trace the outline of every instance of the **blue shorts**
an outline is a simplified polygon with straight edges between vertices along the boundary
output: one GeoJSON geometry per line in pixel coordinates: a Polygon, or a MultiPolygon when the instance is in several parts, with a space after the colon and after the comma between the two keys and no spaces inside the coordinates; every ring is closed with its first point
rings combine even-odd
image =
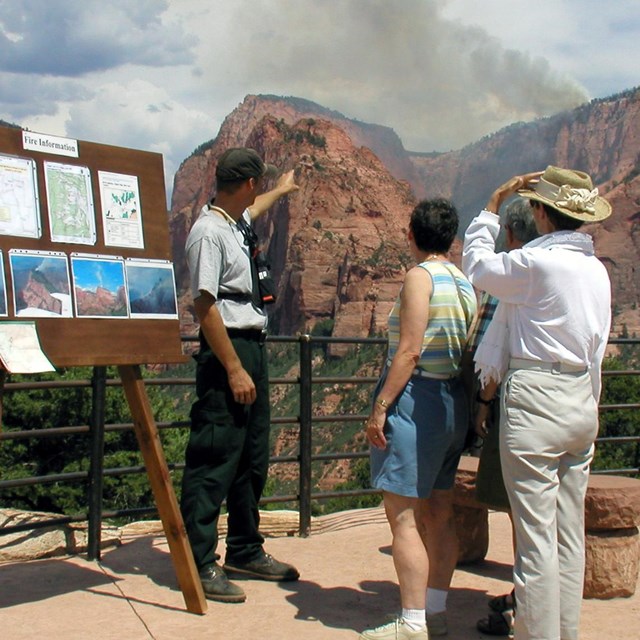
{"type": "MultiPolygon", "coordinates": [[[[441,380],[412,376],[399,397],[389,406],[384,431],[388,445],[384,451],[372,446],[370,454],[372,487],[407,497],[428,498],[433,489],[445,490],[453,487],[456,472],[468,428],[468,404],[461,379],[441,380]]],[[[375,391],[375,398],[384,381],[384,374],[375,391]]]]}

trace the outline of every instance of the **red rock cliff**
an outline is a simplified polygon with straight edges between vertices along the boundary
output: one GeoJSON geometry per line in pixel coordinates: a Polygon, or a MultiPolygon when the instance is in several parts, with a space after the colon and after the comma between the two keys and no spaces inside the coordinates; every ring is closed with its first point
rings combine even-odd
{"type": "MultiPolygon", "coordinates": [[[[614,215],[602,225],[592,228],[598,255],[606,262],[612,277],[618,331],[624,321],[631,331],[640,327],[635,310],[639,277],[634,268],[639,253],[640,187],[640,91],[633,90],[607,100],[594,101],[575,110],[529,124],[517,123],[458,151],[445,154],[418,154],[406,152],[391,129],[354,121],[303,99],[250,96],[226,118],[217,136],[184,161],[175,178],[170,224],[176,273],[181,294],[181,317],[186,331],[193,326],[183,248],[186,235],[201,206],[211,197],[214,189],[215,158],[228,146],[248,145],[257,149],[267,160],[284,169],[295,168],[301,190],[280,201],[264,219],[258,230],[265,243],[279,286],[278,301],[273,312],[273,327],[283,335],[310,328],[322,319],[334,320],[333,335],[364,336],[385,328],[387,316],[410,260],[405,238],[408,216],[417,198],[440,196],[451,198],[461,214],[461,230],[486,201],[492,189],[515,173],[539,169],[553,163],[587,171],[614,206],[614,215]]],[[[452,252],[455,262],[459,255],[459,243],[452,252]]]]}
{"type": "MultiPolygon", "coordinates": [[[[255,147],[266,160],[286,170],[294,167],[301,190],[278,202],[260,221],[257,230],[264,243],[278,286],[278,297],[271,314],[273,328],[282,334],[290,334],[302,329],[309,329],[321,319],[333,319],[335,335],[366,336],[384,329],[388,313],[398,291],[409,257],[406,244],[407,219],[415,200],[409,185],[393,177],[378,157],[366,147],[358,146],[346,132],[328,120],[304,117],[290,126],[281,118],[266,115],[254,121],[240,107],[223,125],[220,135],[209,149],[187,160],[178,172],[172,210],[171,227],[177,276],[181,292],[187,289],[187,278],[183,251],[184,239],[197,213],[213,192],[215,159],[226,146],[241,144],[255,147]],[[243,140],[238,137],[239,128],[250,132],[243,140]]],[[[181,299],[187,310],[182,316],[187,326],[191,320],[188,310],[189,298],[186,293],[181,299]]]]}

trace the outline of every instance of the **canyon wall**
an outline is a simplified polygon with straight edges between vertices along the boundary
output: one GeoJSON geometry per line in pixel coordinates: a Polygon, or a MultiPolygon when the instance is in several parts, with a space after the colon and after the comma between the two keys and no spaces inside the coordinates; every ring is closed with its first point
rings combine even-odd
{"type": "MultiPolygon", "coordinates": [[[[272,330],[280,334],[291,334],[325,321],[325,330],[340,336],[367,336],[383,330],[407,267],[411,264],[406,238],[408,217],[418,198],[439,196],[451,198],[461,213],[461,231],[486,201],[493,188],[516,173],[545,168],[550,163],[587,171],[613,206],[614,214],[604,223],[587,230],[594,235],[597,252],[610,270],[614,292],[615,332],[638,330],[640,323],[636,308],[639,276],[634,267],[640,253],[640,90],[631,90],[619,95],[586,104],[572,111],[530,123],[516,123],[465,148],[444,154],[408,152],[391,129],[350,119],[304,99],[249,95],[225,120],[216,138],[205,143],[183,162],[175,176],[170,225],[184,332],[195,330],[184,256],[184,238],[203,204],[214,195],[216,158],[228,146],[250,146],[282,170],[294,169],[301,190],[283,199],[261,220],[257,229],[270,259],[278,285],[278,299],[272,311],[272,330]]],[[[459,263],[460,243],[456,241],[451,257],[459,263]]]]}

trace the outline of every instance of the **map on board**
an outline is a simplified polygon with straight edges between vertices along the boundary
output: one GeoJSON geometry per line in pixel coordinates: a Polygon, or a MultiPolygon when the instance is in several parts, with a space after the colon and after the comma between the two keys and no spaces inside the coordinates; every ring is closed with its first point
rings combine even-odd
{"type": "Polygon", "coordinates": [[[52,242],[63,242],[93,245],[96,241],[96,236],[93,201],[91,187],[90,170],[86,167],[49,162],[45,162],[44,166],[51,236],[52,242]]]}
{"type": "Polygon", "coordinates": [[[34,238],[39,238],[41,234],[38,199],[36,184],[35,162],[31,159],[4,155],[0,155],[0,234],[34,238]]]}
{"type": "Polygon", "coordinates": [[[56,370],[42,350],[38,338],[35,322],[17,322],[3,322],[0,326],[0,361],[5,369],[11,373],[35,373],[56,370]]]}

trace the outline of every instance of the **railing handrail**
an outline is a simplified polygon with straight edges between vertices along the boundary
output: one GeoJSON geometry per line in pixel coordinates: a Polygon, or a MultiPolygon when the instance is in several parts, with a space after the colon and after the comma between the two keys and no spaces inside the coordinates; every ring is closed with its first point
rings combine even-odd
{"type": "MultiPolygon", "coordinates": [[[[105,367],[94,367],[92,379],[22,382],[5,382],[5,393],[38,389],[92,388],[92,412],[89,423],[85,425],[13,431],[0,431],[0,442],[13,439],[38,438],[88,434],[91,439],[90,467],[88,471],[52,474],[44,476],[6,480],[0,480],[0,490],[10,488],[57,482],[88,482],[88,514],[65,515],[43,522],[0,528],[0,535],[57,524],[88,520],[89,532],[89,559],[99,558],[101,523],[104,518],[155,512],[155,507],[102,511],[102,485],[104,477],[146,472],[144,466],[103,468],[104,433],[133,429],[133,423],[105,424],[104,398],[107,387],[123,386],[119,378],[107,379],[105,367]]],[[[270,336],[267,341],[275,343],[297,343],[299,351],[299,374],[294,376],[270,378],[270,384],[290,384],[299,386],[299,415],[272,417],[272,424],[297,424],[299,428],[299,455],[271,456],[270,463],[297,463],[299,472],[298,495],[265,496],[260,504],[297,502],[299,506],[299,533],[307,536],[310,531],[312,501],[327,498],[375,494],[380,492],[374,489],[313,492],[311,484],[312,462],[319,461],[366,458],[368,451],[313,454],[311,439],[313,424],[365,421],[366,414],[338,414],[317,416],[313,414],[312,391],[313,385],[354,383],[361,384],[373,384],[379,378],[371,376],[314,376],[312,366],[312,345],[331,344],[373,344],[386,345],[386,339],[301,335],[295,336],[270,336]]],[[[172,378],[145,378],[145,384],[156,386],[173,385],[194,385],[194,377],[172,378]]],[[[599,438],[597,442],[626,444],[640,441],[640,435],[632,436],[612,436],[599,438]]],[[[600,412],[640,408],[640,403],[599,405],[600,412]]],[[[188,428],[189,420],[156,423],[159,429],[188,428]]],[[[639,474],[639,468],[600,469],[596,473],[639,474]]],[[[613,338],[608,343],[622,345],[639,345],[640,340],[633,338],[613,338]]],[[[640,375],[640,371],[630,370],[603,371],[604,376],[640,375]]],[[[197,336],[180,336],[183,343],[197,342],[197,336]]],[[[181,470],[184,463],[169,463],[170,470],[181,470]]]]}

